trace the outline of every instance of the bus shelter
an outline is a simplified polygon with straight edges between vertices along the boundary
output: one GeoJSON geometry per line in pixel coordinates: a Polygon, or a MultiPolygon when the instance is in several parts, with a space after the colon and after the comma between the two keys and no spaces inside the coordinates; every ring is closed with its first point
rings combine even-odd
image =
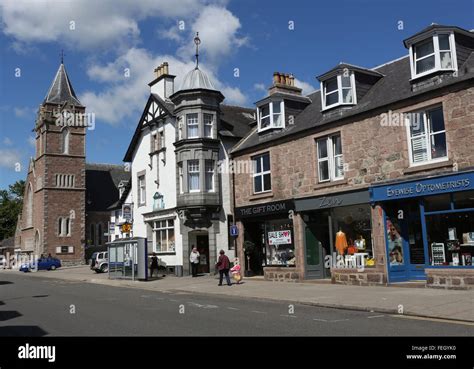
{"type": "Polygon", "coordinates": [[[107,244],[108,250],[108,259],[109,266],[108,271],[109,275],[109,279],[118,279],[141,280],[146,281],[148,278],[147,245],[146,238],[140,237],[134,237],[132,238],[118,239],[107,244]]]}

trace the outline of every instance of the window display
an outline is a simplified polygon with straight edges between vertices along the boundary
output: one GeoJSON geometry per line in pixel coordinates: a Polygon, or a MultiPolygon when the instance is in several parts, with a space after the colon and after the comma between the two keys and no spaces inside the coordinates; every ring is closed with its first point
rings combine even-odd
{"type": "Polygon", "coordinates": [[[266,262],[267,266],[295,266],[296,262],[296,257],[294,249],[293,234],[293,229],[292,220],[283,219],[281,220],[265,221],[266,253],[266,262]]]}

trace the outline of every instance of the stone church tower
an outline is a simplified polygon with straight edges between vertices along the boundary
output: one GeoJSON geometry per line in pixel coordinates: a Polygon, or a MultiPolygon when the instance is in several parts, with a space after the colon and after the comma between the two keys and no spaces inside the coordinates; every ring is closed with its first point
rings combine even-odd
{"type": "Polygon", "coordinates": [[[19,223],[22,253],[33,254],[37,256],[50,254],[59,258],[64,264],[81,262],[84,258],[85,226],[85,145],[87,121],[85,117],[85,109],[76,96],[62,61],[43,102],[39,109],[34,129],[36,137],[36,148],[35,157],[30,160],[26,183],[22,215],[19,223]]]}

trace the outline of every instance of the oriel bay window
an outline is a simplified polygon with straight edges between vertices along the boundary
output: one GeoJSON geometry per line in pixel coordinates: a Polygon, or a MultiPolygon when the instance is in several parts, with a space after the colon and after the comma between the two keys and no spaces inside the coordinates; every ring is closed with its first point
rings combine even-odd
{"type": "Polygon", "coordinates": [[[446,134],[442,106],[433,108],[408,114],[408,132],[410,143],[409,148],[410,163],[414,165],[447,160],[447,155],[446,134]]]}
{"type": "Polygon", "coordinates": [[[273,101],[259,107],[258,108],[258,132],[273,128],[283,128],[285,124],[284,119],[284,101],[273,101]]]}
{"type": "Polygon", "coordinates": [[[416,78],[422,76],[441,70],[455,70],[457,69],[455,61],[455,45],[454,34],[444,33],[446,34],[436,34],[429,38],[411,46],[410,50],[411,66],[412,78],[416,78]]]}
{"type": "Polygon", "coordinates": [[[271,179],[270,160],[270,156],[269,152],[261,155],[252,158],[253,162],[253,173],[254,193],[259,193],[269,191],[271,191],[271,179]]]}
{"type": "Polygon", "coordinates": [[[321,86],[322,108],[323,110],[340,105],[351,105],[356,103],[355,86],[355,78],[353,73],[346,72],[343,73],[321,82],[321,86]]]}
{"type": "Polygon", "coordinates": [[[340,134],[325,137],[317,140],[317,149],[318,171],[319,182],[325,182],[335,180],[339,180],[344,178],[344,173],[343,169],[344,165],[343,159],[341,138],[340,134]]]}
{"type": "Polygon", "coordinates": [[[214,161],[212,160],[206,160],[205,163],[205,188],[207,192],[213,192],[214,190],[214,161]]]}
{"type": "Polygon", "coordinates": [[[208,138],[212,138],[213,136],[213,122],[214,118],[212,114],[205,114],[207,113],[203,114],[204,130],[204,136],[208,138]]]}
{"type": "Polygon", "coordinates": [[[154,248],[156,252],[175,252],[175,242],[174,221],[172,218],[167,220],[155,221],[153,225],[153,229],[155,237],[154,248]]]}

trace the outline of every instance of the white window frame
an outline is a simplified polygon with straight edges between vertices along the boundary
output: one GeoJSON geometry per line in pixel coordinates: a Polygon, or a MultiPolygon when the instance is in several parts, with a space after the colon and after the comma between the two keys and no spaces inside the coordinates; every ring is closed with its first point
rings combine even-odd
{"type": "Polygon", "coordinates": [[[197,113],[188,113],[185,118],[186,120],[186,136],[188,139],[199,138],[199,114],[197,113]],[[195,136],[191,136],[189,135],[190,131],[190,126],[196,126],[197,128],[197,135],[195,136]],[[189,124],[188,117],[190,116],[196,116],[196,122],[191,124],[189,124]]]}
{"type": "Polygon", "coordinates": [[[258,131],[258,132],[262,132],[270,129],[279,128],[277,129],[285,128],[285,111],[284,100],[272,100],[262,105],[257,108],[258,131]],[[261,109],[268,104],[269,107],[269,115],[261,116],[261,109]],[[261,123],[262,119],[267,118],[268,116],[270,120],[270,124],[266,127],[262,128],[261,123]],[[280,113],[273,113],[273,103],[280,103],[280,113]],[[274,115],[278,115],[276,114],[280,114],[281,118],[281,125],[277,126],[274,120],[274,115]]]}
{"type": "Polygon", "coordinates": [[[214,124],[214,114],[208,113],[203,113],[203,117],[204,133],[204,137],[209,138],[213,138],[214,136],[213,130],[214,124]],[[210,135],[206,134],[206,129],[210,129],[210,135]],[[206,120],[206,117],[210,117],[211,118],[210,122],[206,120]]]}
{"type": "Polygon", "coordinates": [[[320,82],[321,99],[322,109],[323,110],[329,109],[340,105],[351,106],[357,104],[357,99],[355,81],[355,75],[353,71],[350,72],[350,80],[353,98],[353,101],[350,103],[343,103],[343,89],[350,89],[346,87],[342,88],[342,78],[343,74],[341,73],[331,77],[324,81],[320,82]],[[338,79],[337,80],[337,85],[338,101],[335,103],[330,105],[326,105],[326,98],[327,94],[326,89],[326,82],[334,78],[338,79]]]}
{"type": "Polygon", "coordinates": [[[215,163],[214,160],[205,160],[205,165],[204,172],[205,178],[204,176],[205,184],[205,188],[206,192],[215,192],[215,187],[214,183],[215,177],[215,172],[214,167],[215,163]],[[211,174],[210,185],[211,185],[209,189],[208,188],[208,182],[207,178],[208,174],[211,174]]]}
{"type": "MultiPolygon", "coordinates": [[[[174,227],[174,218],[168,218],[166,219],[158,219],[153,222],[152,228],[153,234],[153,246],[154,252],[159,253],[167,253],[176,251],[176,232],[174,227]],[[167,244],[166,242],[167,250],[162,250],[160,245],[160,250],[158,250],[158,245],[157,232],[165,231],[167,244]],[[171,228],[173,231],[174,239],[172,247],[170,249],[170,242],[169,231],[171,228]],[[162,221],[166,222],[165,227],[160,226],[162,221]],[[170,221],[172,221],[173,225],[170,227],[170,221]]],[[[160,237],[160,244],[162,243],[162,239],[160,237]]]]}
{"type": "Polygon", "coordinates": [[[252,181],[253,193],[256,194],[264,193],[273,191],[272,190],[271,169],[271,161],[270,154],[271,153],[267,152],[252,157],[253,166],[252,181]],[[264,171],[263,168],[263,157],[265,156],[268,155],[269,159],[270,170],[264,171]],[[270,189],[266,190],[264,188],[264,177],[266,174],[270,174],[270,189]],[[255,184],[255,178],[260,176],[261,180],[261,185],[262,191],[256,191],[255,184]],[[256,164],[257,160],[260,160],[260,164],[262,171],[257,173],[256,169],[257,165],[256,164]]]}
{"type": "Polygon", "coordinates": [[[70,131],[68,128],[64,128],[62,132],[62,154],[69,154],[69,147],[70,135],[70,131]]]}
{"type": "Polygon", "coordinates": [[[439,32],[427,38],[415,43],[411,45],[409,50],[411,71],[412,80],[418,78],[440,71],[451,71],[458,72],[456,50],[455,37],[453,32],[439,32]],[[433,55],[433,53],[416,60],[416,46],[429,40],[431,37],[431,41],[432,39],[435,59],[435,67],[427,71],[417,74],[416,71],[416,62],[420,60],[424,59],[433,55]],[[446,52],[449,50],[440,50],[439,45],[439,35],[449,35],[449,39],[450,49],[451,56],[452,68],[441,68],[441,52],[446,52]]]}
{"type": "Polygon", "coordinates": [[[336,133],[325,137],[316,138],[316,152],[317,160],[318,182],[321,183],[335,181],[344,179],[344,168],[342,171],[342,176],[336,176],[336,158],[342,158],[342,163],[344,167],[344,157],[342,147],[342,137],[340,133],[336,133]],[[322,179],[320,167],[320,163],[328,161],[328,165],[329,179],[322,179]],[[323,158],[319,157],[319,141],[326,141],[327,149],[327,157],[323,158]],[[339,137],[341,141],[341,154],[335,154],[335,142],[334,137],[339,137]]]}
{"type": "Polygon", "coordinates": [[[408,149],[409,153],[410,167],[415,167],[420,166],[447,161],[449,160],[448,142],[446,138],[446,156],[438,158],[433,159],[431,151],[431,144],[432,136],[444,133],[446,136],[446,123],[444,120],[444,109],[440,106],[432,106],[423,109],[412,112],[405,117],[405,123],[408,141],[408,149]],[[427,160],[419,162],[414,162],[413,160],[412,143],[413,137],[411,136],[410,125],[411,124],[410,119],[410,114],[423,114],[424,132],[427,155],[427,160]],[[443,120],[445,124],[444,130],[432,133],[430,129],[427,112],[438,109],[441,108],[443,112],[443,120]]]}
{"type": "Polygon", "coordinates": [[[144,174],[137,177],[138,197],[138,204],[141,205],[145,205],[146,203],[146,175],[144,174]]]}
{"type": "Polygon", "coordinates": [[[187,163],[187,168],[188,184],[188,188],[189,192],[200,192],[201,183],[200,182],[201,178],[200,173],[200,161],[196,159],[192,159],[194,160],[188,160],[187,163]],[[196,189],[192,189],[191,191],[191,180],[190,182],[191,173],[196,174],[197,172],[198,180],[198,188],[196,189]],[[195,170],[191,171],[189,167],[193,165],[193,163],[197,163],[197,170],[195,170]]]}

